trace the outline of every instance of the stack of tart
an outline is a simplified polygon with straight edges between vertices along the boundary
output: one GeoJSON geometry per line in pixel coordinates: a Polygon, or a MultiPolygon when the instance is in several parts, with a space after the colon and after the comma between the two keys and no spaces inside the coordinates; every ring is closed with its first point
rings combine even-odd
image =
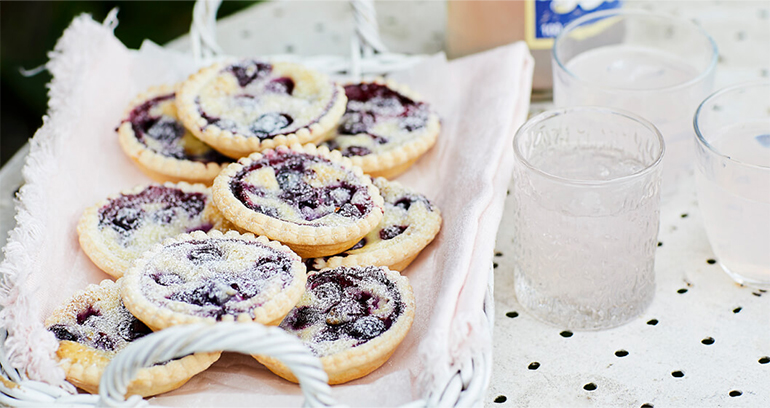
{"type": "MultiPolygon", "coordinates": [[[[117,131],[121,148],[155,183],[137,186],[111,196],[85,210],[77,226],[81,247],[95,265],[115,279],[87,287],[58,308],[45,324],[61,343],[57,354],[70,382],[87,391],[96,393],[101,373],[115,354],[143,335],[177,324],[230,321],[276,325],[299,337],[322,362],[332,385],[365,376],[385,362],[406,335],[414,319],[415,300],[407,278],[400,274],[437,235],[442,221],[438,208],[425,196],[389,179],[403,172],[436,143],[440,125],[438,116],[408,88],[385,80],[339,85],[319,73],[296,64],[247,60],[216,63],[176,85],[151,88],[132,101],[117,131]]],[[[129,387],[128,394],[148,396],[174,389],[218,360],[219,352],[190,355],[145,369],[129,387]]],[[[297,381],[284,365],[269,356],[253,356],[282,378],[297,381]]]]}

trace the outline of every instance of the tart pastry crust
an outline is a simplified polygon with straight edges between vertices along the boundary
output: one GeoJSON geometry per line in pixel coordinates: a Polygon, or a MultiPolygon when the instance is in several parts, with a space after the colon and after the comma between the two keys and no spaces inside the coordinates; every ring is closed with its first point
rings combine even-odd
{"type": "Polygon", "coordinates": [[[330,152],[324,147],[317,148],[311,144],[303,146],[296,144],[289,148],[283,146],[252,155],[226,167],[215,180],[212,189],[214,200],[224,217],[240,228],[280,241],[305,258],[332,255],[351,247],[378,224],[382,217],[383,200],[374,184],[338,152],[330,152]]]}
{"type": "Polygon", "coordinates": [[[126,274],[122,280],[121,296],[128,310],[153,330],[181,324],[223,321],[255,322],[274,325],[279,323],[301,296],[306,282],[306,269],[301,259],[287,247],[264,237],[230,231],[225,234],[214,230],[207,233],[198,231],[168,239],[144,254],[126,274]]]}
{"type": "MultiPolygon", "coordinates": [[[[339,384],[365,376],[384,364],[403,340],[408,332],[414,319],[415,304],[412,290],[407,278],[385,267],[343,267],[309,273],[307,285],[307,290],[297,305],[285,318],[280,327],[297,336],[318,356],[329,377],[329,384],[339,384]]],[[[278,375],[290,381],[297,382],[296,378],[284,364],[273,357],[254,355],[257,360],[278,375]]]]}
{"type": "Polygon", "coordinates": [[[366,173],[374,177],[392,178],[404,172],[435,144],[440,130],[440,121],[438,116],[418,94],[405,85],[389,80],[378,79],[370,82],[352,83],[345,85],[345,90],[348,100],[345,113],[337,127],[331,131],[327,139],[323,144],[333,150],[338,150],[366,173]]]}
{"type": "MultiPolygon", "coordinates": [[[[68,381],[86,391],[94,394],[98,393],[100,379],[106,367],[115,355],[123,349],[132,341],[150,333],[150,330],[127,311],[122,302],[119,293],[120,284],[109,280],[104,280],[98,285],[90,285],[55,310],[45,322],[45,326],[60,340],[57,355],[60,365],[64,370],[68,381]]],[[[137,395],[145,397],[169,391],[180,387],[196,374],[204,370],[220,358],[221,352],[197,353],[140,370],[137,377],[129,384],[126,396],[137,395]]]]}
{"type": "Polygon", "coordinates": [[[135,98],[130,104],[118,129],[119,143],[124,152],[131,158],[146,175],[158,182],[176,182],[183,181],[210,185],[222,168],[232,160],[224,156],[201,141],[182,125],[179,119],[175,102],[178,86],[163,85],[149,89],[135,98]]]}
{"type": "Polygon", "coordinates": [[[177,95],[177,105],[181,120],[196,136],[224,154],[233,158],[239,158],[258,151],[296,143],[320,142],[335,125],[344,112],[346,102],[345,91],[323,74],[293,63],[279,62],[270,63],[245,59],[219,63],[203,69],[185,81],[177,95]]]}
{"type": "Polygon", "coordinates": [[[226,230],[234,228],[219,212],[212,201],[209,188],[201,184],[180,183],[173,183],[141,185],[112,196],[86,209],[80,219],[77,228],[80,245],[86,254],[98,267],[111,276],[118,278],[147,250],[166,238],[195,230],[221,229],[226,230]]]}
{"type": "Polygon", "coordinates": [[[329,258],[316,258],[312,264],[315,269],[332,268],[342,265],[351,266],[358,265],[362,266],[373,265],[387,266],[390,270],[403,271],[435,237],[440,230],[442,220],[439,209],[424,196],[396,182],[381,177],[373,180],[384,200],[384,215],[381,223],[353,247],[342,253],[329,258]]]}

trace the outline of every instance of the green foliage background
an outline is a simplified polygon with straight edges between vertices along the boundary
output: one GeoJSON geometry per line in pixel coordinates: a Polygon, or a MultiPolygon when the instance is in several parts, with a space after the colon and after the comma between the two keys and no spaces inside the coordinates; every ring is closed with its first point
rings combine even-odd
{"type": "MultiPolygon", "coordinates": [[[[42,124],[42,117],[45,113],[47,104],[47,90],[45,86],[51,79],[47,71],[27,79],[18,72],[20,67],[30,69],[46,63],[48,51],[52,50],[57,40],[74,17],[82,13],[88,13],[97,21],[102,21],[111,9],[118,7],[119,24],[115,31],[116,36],[130,48],[138,48],[144,39],[149,39],[159,44],[163,44],[188,32],[192,16],[193,1],[0,1],[0,164],[4,164],[34,133],[42,124]]],[[[256,1],[224,1],[218,13],[218,18],[224,17],[256,3],[256,1]]]]}

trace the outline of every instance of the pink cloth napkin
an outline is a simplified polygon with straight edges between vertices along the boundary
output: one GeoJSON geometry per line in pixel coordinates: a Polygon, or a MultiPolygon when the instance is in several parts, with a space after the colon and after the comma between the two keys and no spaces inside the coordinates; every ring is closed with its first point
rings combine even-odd
{"type": "MultiPolygon", "coordinates": [[[[513,133],[527,117],[533,62],[524,43],[517,43],[448,63],[441,54],[392,77],[409,85],[431,102],[442,116],[442,131],[436,146],[398,180],[432,198],[442,211],[444,222],[438,238],[404,271],[415,289],[418,311],[411,331],[389,362],[369,376],[334,389],[334,396],[341,402],[353,405],[393,406],[405,403],[441,389],[449,378],[472,354],[491,353],[491,330],[482,311],[483,298],[488,289],[494,242],[511,173],[513,133]]],[[[50,91],[50,110],[42,128],[35,135],[23,174],[26,180],[17,207],[17,228],[11,233],[0,272],[4,274],[0,295],[2,325],[10,331],[6,345],[14,365],[33,378],[62,386],[64,379],[53,358],[57,343],[41,324],[54,308],[86,285],[108,278],[80,250],[75,226],[83,210],[106,196],[149,181],[119,148],[115,131],[129,100],[149,86],[180,81],[196,70],[191,57],[147,43],[138,51],[128,49],[114,37],[112,30],[82,15],[65,31],[47,65],[53,76],[50,91]]],[[[252,406],[256,400],[261,406],[298,405],[302,398],[298,387],[275,376],[250,357],[226,353],[219,362],[178,390],[154,398],[151,402],[166,405],[252,406]]],[[[475,375],[488,376],[491,366],[475,375]]]]}

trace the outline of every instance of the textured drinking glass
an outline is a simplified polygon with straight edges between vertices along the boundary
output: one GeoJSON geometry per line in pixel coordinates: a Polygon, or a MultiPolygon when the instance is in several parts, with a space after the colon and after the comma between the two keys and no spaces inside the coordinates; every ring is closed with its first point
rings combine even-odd
{"type": "Polygon", "coordinates": [[[552,54],[554,78],[554,100],[556,107],[590,105],[610,107],[632,112],[652,122],[664,136],[667,150],[663,173],[664,196],[676,191],[677,182],[694,161],[691,144],[693,133],[691,121],[697,106],[711,93],[718,54],[715,43],[707,33],[691,21],[676,17],[626,9],[617,9],[592,13],[575,20],[566,26],[555,41],[552,54]]]}
{"type": "Polygon", "coordinates": [[[722,268],[737,282],[762,287],[770,287],[770,82],[752,82],[723,89],[706,99],[697,110],[694,121],[697,159],[696,172],[696,181],[698,200],[707,234],[713,250],[722,268]]]}
{"type": "Polygon", "coordinates": [[[536,316],[548,322],[571,329],[599,329],[617,326],[640,314],[652,300],[655,284],[654,260],[659,223],[659,206],[660,164],[664,151],[663,137],[651,123],[633,114],[599,107],[578,107],[545,112],[531,119],[520,128],[514,138],[515,157],[513,178],[514,220],[514,282],[517,300],[536,316]]]}

